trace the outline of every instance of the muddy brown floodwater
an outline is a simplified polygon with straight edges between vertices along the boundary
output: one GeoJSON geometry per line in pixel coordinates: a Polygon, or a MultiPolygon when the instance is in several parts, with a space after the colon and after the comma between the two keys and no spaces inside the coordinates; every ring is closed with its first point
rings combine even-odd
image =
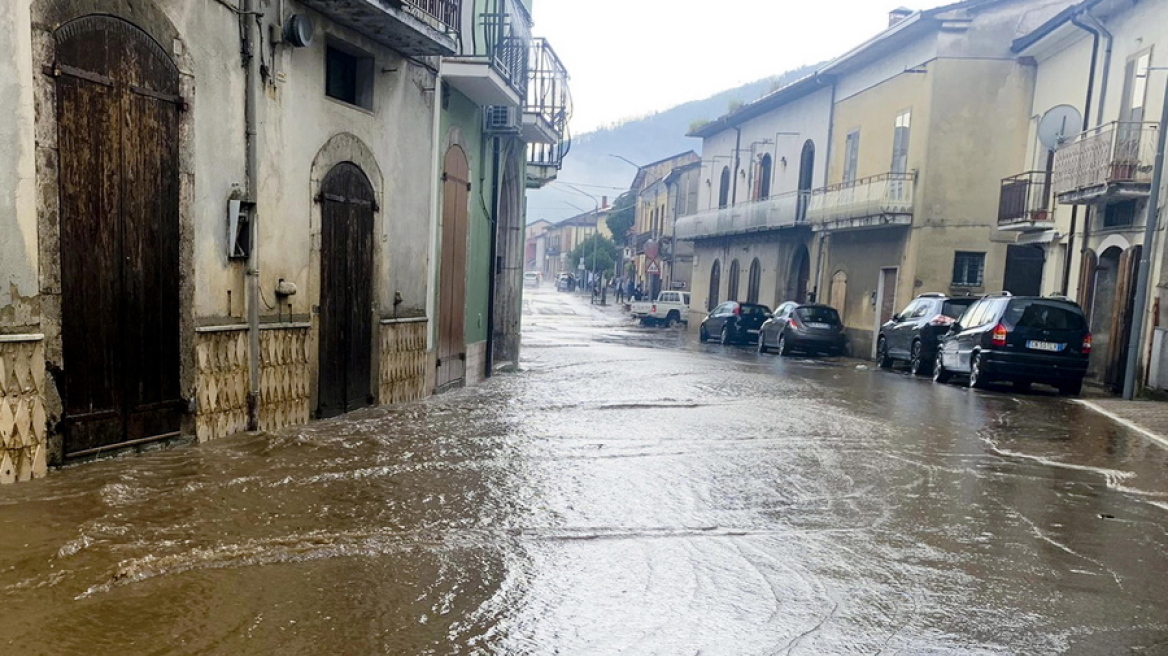
{"type": "Polygon", "coordinates": [[[749,349],[702,345],[686,330],[645,329],[573,295],[527,291],[523,372],[419,403],[362,412],[309,426],[72,467],[35,482],[0,488],[0,654],[861,654],[1168,653],[1168,453],[1140,437],[1050,393],[975,392],[857,366],[858,361],[763,357],[749,349]]]}

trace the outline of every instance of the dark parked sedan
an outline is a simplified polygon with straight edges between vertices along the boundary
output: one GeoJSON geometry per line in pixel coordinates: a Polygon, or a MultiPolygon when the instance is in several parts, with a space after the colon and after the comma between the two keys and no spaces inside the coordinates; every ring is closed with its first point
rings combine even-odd
{"type": "Polygon", "coordinates": [[[793,349],[809,353],[824,353],[830,355],[838,355],[844,353],[846,342],[843,325],[837,310],[829,306],[817,304],[801,304],[789,302],[780,306],[772,318],[765,323],[760,330],[758,348],[762,354],[774,348],[783,356],[789,355],[793,349]]]}
{"type": "Polygon", "coordinates": [[[701,323],[699,331],[700,341],[706,342],[713,338],[717,338],[723,344],[746,343],[756,341],[760,326],[771,316],[770,309],[766,306],[753,303],[741,303],[734,301],[727,301],[716,306],[701,323]]]}
{"type": "Polygon", "coordinates": [[[907,362],[912,375],[928,375],[932,370],[940,338],[947,333],[952,323],[979,299],[972,297],[951,297],[938,293],[929,293],[919,296],[903,310],[880,328],[878,339],[876,360],[881,368],[890,369],[896,360],[907,362]]]}
{"type": "Polygon", "coordinates": [[[992,381],[1008,381],[1022,389],[1035,382],[1053,385],[1064,395],[1076,395],[1080,393],[1092,346],[1092,337],[1081,309],[1076,303],[1064,298],[1029,297],[1001,294],[983,298],[970,307],[952,326],[949,333],[942,339],[934,371],[934,382],[945,383],[955,374],[967,374],[970,387],[982,388],[992,381]]]}

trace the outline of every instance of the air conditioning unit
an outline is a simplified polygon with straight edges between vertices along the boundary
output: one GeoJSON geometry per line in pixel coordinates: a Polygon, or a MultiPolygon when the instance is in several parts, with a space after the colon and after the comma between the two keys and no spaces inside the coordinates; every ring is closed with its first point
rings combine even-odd
{"type": "Polygon", "coordinates": [[[518,108],[502,106],[488,106],[485,111],[484,118],[484,131],[491,134],[519,134],[521,127],[521,120],[518,108]]]}

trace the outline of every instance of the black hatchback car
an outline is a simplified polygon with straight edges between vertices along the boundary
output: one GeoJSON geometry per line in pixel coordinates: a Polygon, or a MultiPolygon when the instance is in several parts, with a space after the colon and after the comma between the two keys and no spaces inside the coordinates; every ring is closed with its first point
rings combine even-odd
{"type": "Polygon", "coordinates": [[[876,361],[881,368],[888,369],[897,361],[907,362],[911,373],[915,375],[927,375],[931,373],[940,339],[948,332],[950,325],[979,299],[975,297],[952,297],[939,293],[929,293],[918,296],[903,310],[882,326],[879,331],[877,344],[876,361]]]}
{"type": "Polygon", "coordinates": [[[934,382],[946,382],[955,374],[968,374],[969,386],[981,388],[994,381],[1012,381],[1016,387],[1027,388],[1033,382],[1053,385],[1064,395],[1079,395],[1088,366],[1092,337],[1081,308],[1075,302],[1059,297],[1012,296],[1004,294],[984,297],[971,306],[953,325],[941,342],[934,371],[934,382]]]}
{"type": "Polygon", "coordinates": [[[837,310],[829,306],[818,304],[802,304],[788,302],[779,306],[772,317],[760,329],[758,347],[759,353],[765,353],[774,348],[783,356],[789,355],[793,349],[808,353],[825,353],[829,355],[839,355],[844,352],[846,341],[843,324],[837,310]]]}
{"type": "Polygon", "coordinates": [[[699,329],[700,342],[706,342],[713,338],[717,339],[723,344],[746,343],[756,340],[761,326],[772,314],[767,306],[753,303],[741,303],[734,301],[727,301],[716,306],[702,322],[699,329]]]}

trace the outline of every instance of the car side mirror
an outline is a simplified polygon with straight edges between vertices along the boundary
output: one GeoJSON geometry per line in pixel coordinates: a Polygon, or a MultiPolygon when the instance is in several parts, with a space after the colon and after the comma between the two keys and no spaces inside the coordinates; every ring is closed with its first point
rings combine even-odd
{"type": "Polygon", "coordinates": [[[764,319],[769,319],[773,317],[773,314],[768,312],[764,313],[764,319]]]}
{"type": "Polygon", "coordinates": [[[894,314],[890,319],[894,322],[901,322],[903,319],[902,315],[898,314],[894,314]]]}
{"type": "Polygon", "coordinates": [[[955,334],[961,332],[963,329],[961,325],[955,322],[949,328],[948,334],[955,334]]]}

